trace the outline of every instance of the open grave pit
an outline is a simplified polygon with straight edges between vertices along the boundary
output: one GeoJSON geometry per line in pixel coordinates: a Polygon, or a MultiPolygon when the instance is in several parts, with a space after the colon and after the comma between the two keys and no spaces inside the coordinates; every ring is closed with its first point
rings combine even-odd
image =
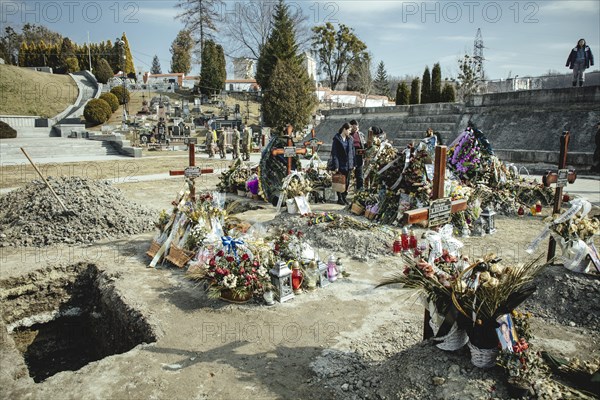
{"type": "MultiPolygon", "coordinates": [[[[15,347],[21,354],[29,375],[35,383],[39,383],[61,371],[75,371],[94,361],[100,360],[111,355],[125,353],[141,343],[151,343],[157,340],[155,332],[140,312],[134,309],[125,302],[114,285],[115,275],[100,271],[94,263],[79,263],[74,265],[50,267],[32,272],[24,276],[11,278],[0,281],[1,322],[2,336],[8,335],[11,340],[2,340],[10,347],[15,347]]],[[[17,372],[12,375],[18,379],[21,374],[17,372]]]]}

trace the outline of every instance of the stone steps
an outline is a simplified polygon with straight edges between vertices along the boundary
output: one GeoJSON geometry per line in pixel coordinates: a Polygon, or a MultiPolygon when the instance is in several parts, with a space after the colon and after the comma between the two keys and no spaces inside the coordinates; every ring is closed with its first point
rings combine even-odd
{"type": "Polygon", "coordinates": [[[43,138],[33,140],[28,138],[18,138],[16,139],[4,139],[0,141],[0,154],[3,161],[10,160],[22,160],[24,157],[19,147],[23,147],[32,158],[49,158],[56,159],[73,157],[100,156],[116,156],[120,153],[108,143],[99,141],[92,141],[84,139],[43,138]]]}

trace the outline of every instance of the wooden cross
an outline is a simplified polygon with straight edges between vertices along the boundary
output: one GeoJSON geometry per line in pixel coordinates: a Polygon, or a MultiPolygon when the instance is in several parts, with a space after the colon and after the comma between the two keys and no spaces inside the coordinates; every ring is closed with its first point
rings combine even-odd
{"type": "Polygon", "coordinates": [[[184,170],[170,170],[169,173],[170,176],[179,176],[184,175],[190,179],[192,183],[190,190],[190,195],[191,201],[195,201],[195,188],[194,179],[205,173],[212,173],[214,168],[207,168],[201,169],[195,165],[195,143],[188,143],[189,154],[189,166],[184,170]]]}
{"type": "MultiPolygon", "coordinates": [[[[435,149],[435,158],[433,182],[432,195],[432,200],[437,200],[443,197],[444,193],[444,189],[446,166],[447,147],[438,145],[435,149]]],[[[402,225],[409,225],[428,220],[429,216],[429,208],[421,208],[419,209],[409,210],[404,212],[402,220],[402,225]]],[[[451,209],[451,213],[455,213],[466,210],[467,206],[466,200],[462,199],[458,200],[452,201],[451,209]]]]}
{"type": "MultiPolygon", "coordinates": [[[[548,172],[542,179],[543,185],[546,187],[553,183],[557,183],[554,200],[553,214],[559,214],[562,204],[563,187],[567,182],[571,184],[575,182],[577,175],[575,171],[569,171],[565,170],[567,163],[568,146],[570,135],[570,131],[564,131],[560,138],[560,150],[558,166],[558,172],[556,173],[548,172]]],[[[547,257],[548,262],[554,258],[556,249],[556,242],[552,236],[550,236],[547,257]]]]}
{"type": "Polygon", "coordinates": [[[311,130],[311,139],[308,141],[304,142],[304,146],[306,147],[311,146],[313,157],[316,152],[317,152],[319,147],[323,144],[323,142],[317,140],[314,128],[312,129],[311,130]]]}
{"type": "Polygon", "coordinates": [[[286,131],[287,129],[287,136],[286,136],[288,140],[286,149],[276,149],[272,150],[271,154],[274,156],[283,155],[287,158],[287,175],[290,175],[291,171],[292,163],[292,157],[299,154],[303,154],[303,155],[307,153],[307,149],[303,148],[299,149],[294,147],[292,139],[292,135],[293,127],[290,125],[288,125],[286,131]],[[288,154],[286,150],[287,149],[293,149],[293,154],[288,154]]]}
{"type": "MultiPolygon", "coordinates": [[[[435,158],[433,182],[432,195],[432,200],[438,200],[444,196],[444,190],[446,166],[447,147],[438,145],[435,149],[435,158]]],[[[402,221],[403,225],[408,225],[428,220],[429,218],[429,208],[419,208],[421,209],[410,210],[404,212],[402,221]]],[[[424,321],[423,340],[433,337],[433,331],[429,325],[430,317],[430,312],[426,309],[424,315],[424,321]]],[[[467,206],[467,201],[463,199],[452,201],[451,206],[451,213],[455,213],[466,210],[467,206]]]]}

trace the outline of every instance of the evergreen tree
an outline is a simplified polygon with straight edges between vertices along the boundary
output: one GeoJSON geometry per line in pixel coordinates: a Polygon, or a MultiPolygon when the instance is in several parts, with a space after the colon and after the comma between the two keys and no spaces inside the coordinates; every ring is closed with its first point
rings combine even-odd
{"type": "Polygon", "coordinates": [[[200,48],[199,54],[203,53],[205,42],[213,37],[212,33],[218,30],[215,23],[220,16],[218,12],[223,4],[223,0],[179,0],[175,6],[183,11],[175,17],[181,20],[185,24],[185,28],[192,34],[196,35],[199,39],[200,48]]]}
{"type": "Polygon", "coordinates": [[[297,132],[302,129],[310,122],[312,113],[317,102],[312,83],[306,71],[301,65],[285,60],[279,60],[276,65],[273,71],[270,82],[270,90],[265,93],[263,99],[263,106],[264,118],[266,125],[273,127],[277,132],[281,132],[287,124],[291,124],[297,132]]]}
{"type": "Polygon", "coordinates": [[[67,73],[69,69],[69,65],[67,63],[67,59],[75,58],[77,46],[68,38],[66,36],[62,41],[59,52],[58,57],[59,64],[58,67],[58,72],[63,74],[67,73]]]}
{"type": "Polygon", "coordinates": [[[429,69],[427,65],[426,67],[423,74],[421,89],[421,96],[420,103],[422,104],[431,103],[431,77],[429,69]]]}
{"type": "Polygon", "coordinates": [[[190,31],[184,29],[179,32],[176,37],[171,46],[170,51],[172,55],[171,64],[171,73],[183,73],[187,74],[191,71],[192,58],[191,54],[194,44],[190,31]]]}
{"type": "Polygon", "coordinates": [[[380,61],[377,68],[376,76],[374,82],[375,91],[377,95],[388,96],[389,98],[389,83],[386,70],[385,69],[384,61],[380,61]]]}
{"type": "Polygon", "coordinates": [[[442,91],[441,96],[441,101],[444,102],[448,102],[452,103],[456,101],[456,92],[453,84],[446,83],[442,91]]]}
{"type": "Polygon", "coordinates": [[[81,70],[80,69],[79,63],[77,57],[70,57],[65,60],[66,69],[66,73],[73,73],[81,70]]]}
{"type": "Polygon", "coordinates": [[[432,72],[431,76],[432,80],[431,85],[431,103],[437,103],[442,101],[441,92],[442,92],[441,81],[441,68],[439,63],[435,63],[432,72]]]}
{"type": "Polygon", "coordinates": [[[410,104],[419,104],[420,85],[420,81],[419,78],[414,78],[411,83],[410,104]]]}
{"type": "Polygon", "coordinates": [[[263,92],[269,91],[269,81],[278,60],[284,60],[291,64],[301,65],[301,58],[298,54],[298,47],[295,36],[294,29],[294,23],[290,16],[289,7],[281,0],[274,6],[273,28],[265,46],[261,49],[257,65],[256,79],[263,92]]]}
{"type": "Polygon", "coordinates": [[[151,68],[150,73],[153,74],[162,74],[161,66],[160,63],[159,59],[157,55],[155,55],[153,59],[151,68]]]}
{"type": "Polygon", "coordinates": [[[125,73],[127,75],[133,74],[134,77],[135,75],[135,70],[134,61],[131,52],[129,43],[127,38],[125,32],[123,32],[121,39],[125,44],[124,45],[124,53],[125,57],[124,62],[124,68],[122,69],[125,73]]]}
{"type": "Polygon", "coordinates": [[[399,83],[397,88],[396,95],[395,104],[398,105],[408,105],[410,102],[410,90],[408,86],[405,81],[401,81],[403,82],[399,83]]]}
{"type": "Polygon", "coordinates": [[[204,45],[201,62],[202,68],[200,78],[200,89],[201,93],[209,95],[219,93],[223,88],[226,75],[224,55],[222,47],[211,40],[207,40],[204,45]]]}
{"type": "Polygon", "coordinates": [[[113,70],[105,58],[101,58],[97,65],[94,69],[94,74],[99,83],[107,84],[110,79],[114,76],[113,70]]]}
{"type": "Polygon", "coordinates": [[[22,42],[19,50],[18,65],[18,66],[23,67],[28,67],[29,55],[29,47],[26,42],[22,42]]]}

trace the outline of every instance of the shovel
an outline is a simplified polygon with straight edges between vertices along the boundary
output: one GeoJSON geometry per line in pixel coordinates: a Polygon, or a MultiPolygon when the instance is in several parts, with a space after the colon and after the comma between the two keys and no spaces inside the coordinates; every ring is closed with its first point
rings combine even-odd
{"type": "Polygon", "coordinates": [[[29,161],[35,170],[41,178],[62,207],[64,211],[63,214],[67,215],[68,216],[76,216],[75,212],[68,210],[62,200],[60,199],[51,186],[27,153],[24,148],[21,147],[20,149],[29,161]]]}

